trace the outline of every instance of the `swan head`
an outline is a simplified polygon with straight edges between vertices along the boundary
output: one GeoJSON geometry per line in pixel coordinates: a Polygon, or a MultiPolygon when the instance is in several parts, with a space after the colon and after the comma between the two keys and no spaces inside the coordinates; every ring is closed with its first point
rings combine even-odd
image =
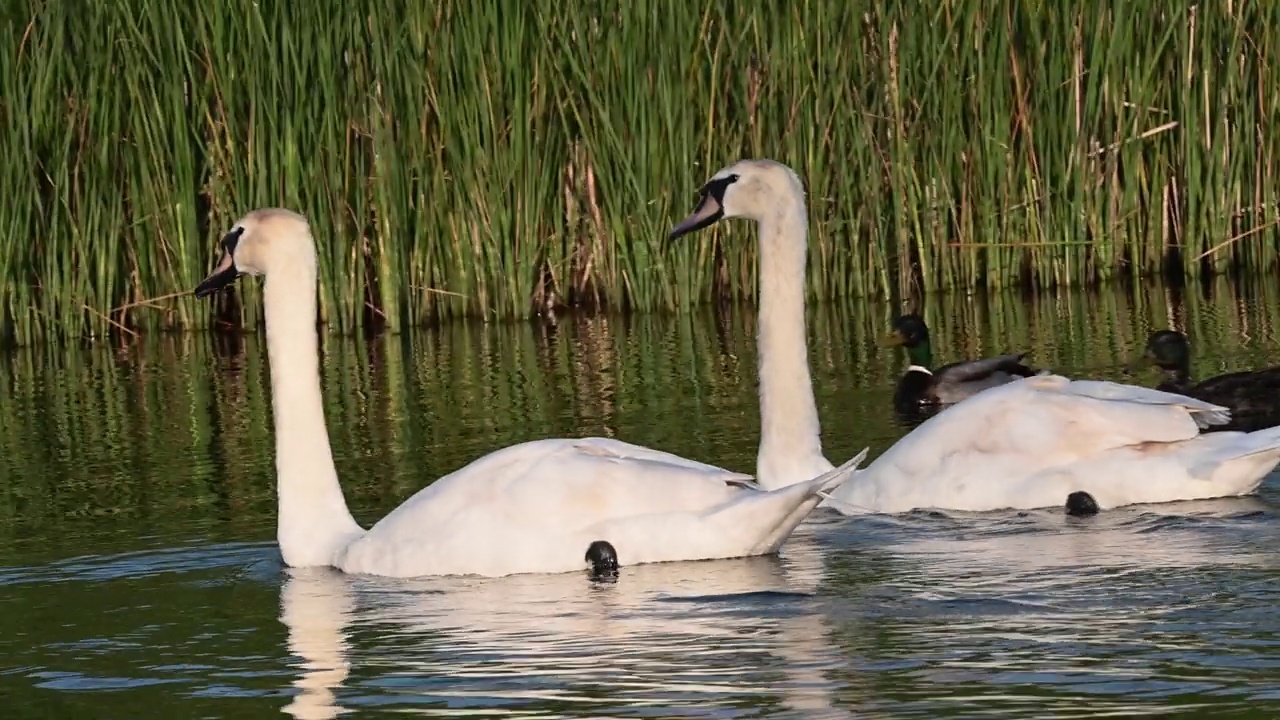
{"type": "Polygon", "coordinates": [[[669,240],[700,230],[726,218],[742,218],[759,221],[777,213],[780,202],[804,198],[803,185],[794,171],[786,165],[769,159],[748,159],[739,161],[718,171],[700,188],[698,204],[690,215],[673,227],[668,236],[669,240]]]}
{"type": "Polygon", "coordinates": [[[193,290],[196,297],[208,296],[230,285],[242,275],[260,276],[289,266],[304,266],[314,270],[316,262],[315,248],[306,217],[289,210],[278,208],[266,208],[253,211],[241,218],[220,240],[221,258],[214,270],[193,290]]]}

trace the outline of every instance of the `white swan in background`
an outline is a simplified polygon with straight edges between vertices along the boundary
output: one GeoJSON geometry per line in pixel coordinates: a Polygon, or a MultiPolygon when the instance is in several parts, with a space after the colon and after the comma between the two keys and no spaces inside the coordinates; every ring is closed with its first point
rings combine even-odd
{"type": "Polygon", "coordinates": [[[556,573],[585,569],[612,571],[620,564],[725,558],[775,553],[793,530],[822,500],[821,494],[851,477],[866,450],[840,468],[786,477],[788,482],[766,491],[745,475],[635,445],[605,438],[551,439],[523,443],[493,452],[431,483],[366,531],[355,522],[347,507],[334,466],[323,412],[318,362],[316,249],[307,219],[286,209],[261,209],[245,215],[221,241],[223,255],[217,269],[194,290],[197,297],[210,295],[245,274],[265,276],[264,305],[275,434],[278,507],[277,539],[284,563],[293,567],[332,566],[346,572],[386,576],[469,575],[499,576],[520,573],[556,573]]]}
{"type": "MultiPolygon", "coordinates": [[[[1127,504],[1214,498],[1252,493],[1280,460],[1280,427],[1246,433],[1233,432],[1199,433],[1200,429],[1229,421],[1229,409],[1186,397],[1125,384],[1041,375],[989,389],[945,410],[920,425],[830,495],[829,503],[845,514],[869,512],[895,513],[924,508],[976,511],[1061,506],[1073,493],[1088,493],[1099,510],[1127,504]]],[[[808,225],[803,186],[791,168],[771,160],[743,160],[718,171],[703,187],[697,209],[670,232],[673,238],[708,226],[723,218],[741,217],[757,222],[760,246],[760,391],[765,420],[759,460],[759,482],[765,489],[784,487],[793,468],[823,468],[818,437],[820,430],[808,368],[804,308],[804,286],[808,225]]]]}

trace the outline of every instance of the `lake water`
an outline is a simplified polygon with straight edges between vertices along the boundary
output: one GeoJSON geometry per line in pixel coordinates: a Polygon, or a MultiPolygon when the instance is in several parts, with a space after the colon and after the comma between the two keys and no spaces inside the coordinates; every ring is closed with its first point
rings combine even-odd
{"type": "MultiPolygon", "coordinates": [[[[163,336],[126,347],[29,348],[0,356],[0,699],[8,717],[326,718],[345,712],[463,717],[989,717],[1280,717],[1280,478],[1269,478],[1255,497],[1121,509],[1090,519],[1066,518],[1058,511],[969,515],[924,512],[846,520],[824,509],[804,524],[778,557],[625,568],[616,584],[593,584],[583,575],[397,581],[282,569],[274,543],[273,466],[264,344],[249,337],[163,336]]],[[[426,483],[486,452],[517,441],[557,435],[606,434],[750,472],[758,439],[753,312],[740,308],[678,317],[560,319],[559,325],[461,325],[368,341],[326,337],[324,364],[327,415],[340,475],[356,517],[367,525],[426,483]]],[[[1280,303],[1269,284],[1240,297],[1218,282],[1208,294],[1137,288],[1044,296],[942,297],[928,304],[938,361],[1025,347],[1036,363],[1068,374],[1154,382],[1151,374],[1125,375],[1124,367],[1151,329],[1175,325],[1193,338],[1197,376],[1280,362],[1280,303]]],[[[893,313],[886,305],[848,304],[811,309],[811,352],[827,456],[841,462],[867,444],[876,455],[902,434],[889,409],[893,385],[905,362],[875,345],[893,313]]]]}

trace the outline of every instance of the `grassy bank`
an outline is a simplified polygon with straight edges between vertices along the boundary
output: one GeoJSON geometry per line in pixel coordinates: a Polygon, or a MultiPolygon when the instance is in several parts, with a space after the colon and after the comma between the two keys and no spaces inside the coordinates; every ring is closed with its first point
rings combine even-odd
{"type": "MultiPolygon", "coordinates": [[[[754,244],[690,242],[664,252],[661,238],[709,173],[740,156],[770,156],[794,165],[806,179],[813,218],[811,291],[817,297],[891,295],[942,287],[1075,284],[1158,271],[1165,263],[1187,276],[1239,267],[1262,272],[1276,267],[1275,172],[1280,4],[1085,2],[1071,8],[1044,2],[946,1],[927,7],[914,3],[687,4],[477,0],[386,4],[122,1],[16,3],[0,15],[0,147],[7,196],[0,209],[0,334],[23,343],[49,336],[209,325],[209,308],[184,296],[210,267],[214,236],[253,206],[288,205],[311,216],[321,246],[323,314],[334,327],[347,330],[374,320],[394,328],[463,313],[511,318],[561,303],[656,309],[754,292],[754,244]]],[[[240,303],[218,305],[223,321],[257,323],[257,296],[248,283],[240,303]]],[[[736,226],[720,239],[745,239],[749,230],[736,226]]]]}

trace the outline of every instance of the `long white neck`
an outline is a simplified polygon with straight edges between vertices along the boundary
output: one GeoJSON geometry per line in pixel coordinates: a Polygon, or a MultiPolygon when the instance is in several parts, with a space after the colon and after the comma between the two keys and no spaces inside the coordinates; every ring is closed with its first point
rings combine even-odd
{"type": "Polygon", "coordinates": [[[316,320],[316,272],[313,263],[297,263],[267,274],[264,290],[264,303],[274,419],[278,506],[278,543],[285,564],[294,567],[328,565],[334,563],[335,553],[363,533],[346,506],[332,457],[322,405],[316,320]]]}
{"type": "Polygon", "coordinates": [[[807,217],[801,189],[797,187],[792,194],[781,198],[774,210],[759,221],[760,281],[760,306],[758,324],[759,389],[761,409],[762,433],[757,462],[757,480],[765,488],[774,489],[810,479],[833,468],[822,454],[819,421],[808,362],[804,288],[807,254],[807,217]]]}

